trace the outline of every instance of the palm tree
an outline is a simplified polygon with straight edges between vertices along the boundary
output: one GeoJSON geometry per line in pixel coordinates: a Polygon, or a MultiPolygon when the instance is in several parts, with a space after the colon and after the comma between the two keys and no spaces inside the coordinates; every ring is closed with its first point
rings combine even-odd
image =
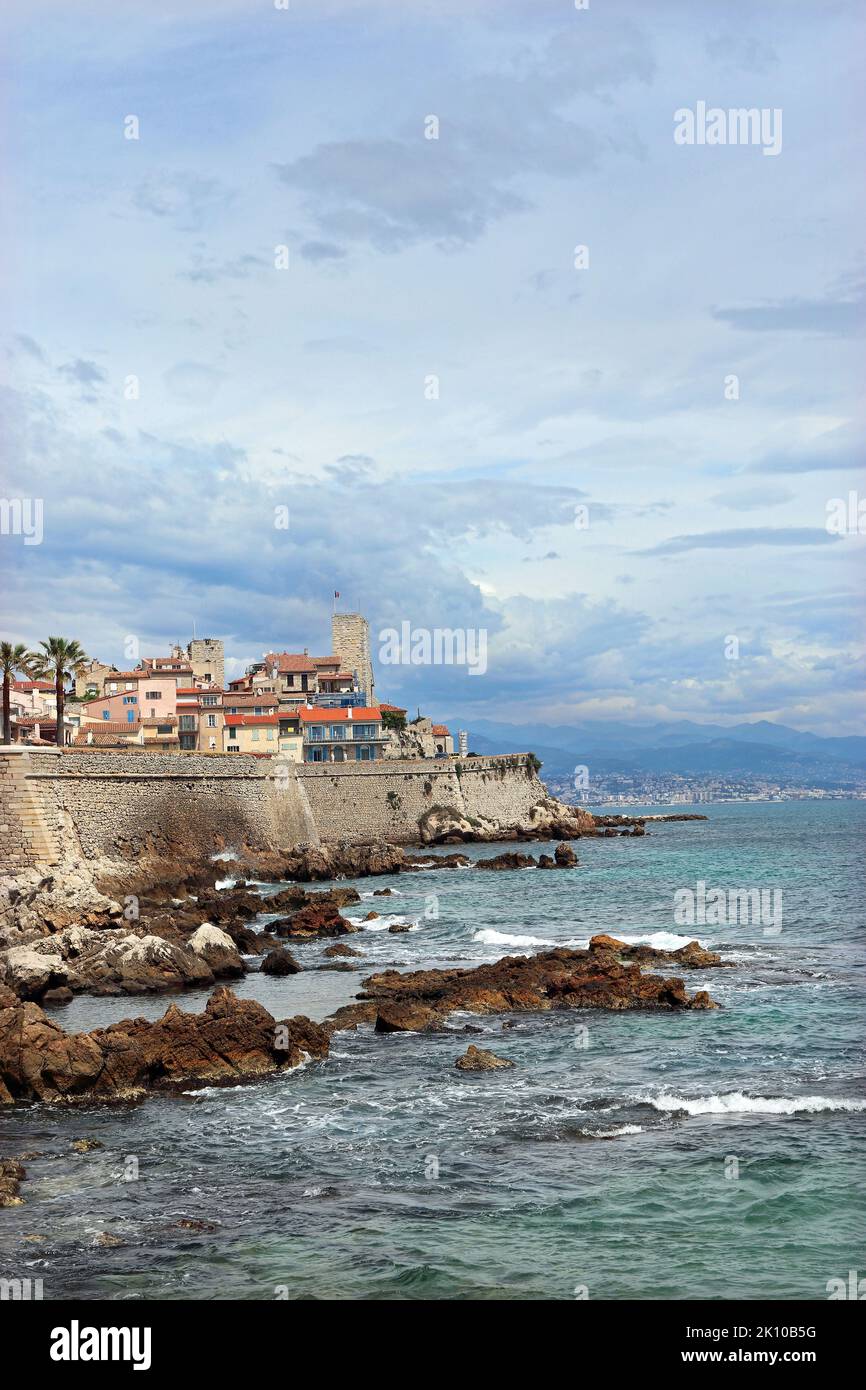
{"type": "Polygon", "coordinates": [[[57,707],[56,730],[55,740],[58,746],[64,746],[64,728],[65,682],[83,672],[89,659],[77,641],[51,636],[39,644],[43,650],[32,653],[28,663],[35,678],[54,679],[57,707]]]}
{"type": "Polygon", "coordinates": [[[0,670],[2,670],[2,699],[3,743],[11,744],[11,716],[10,709],[11,685],[16,671],[29,676],[31,655],[23,644],[13,644],[4,640],[0,645],[0,670]]]}

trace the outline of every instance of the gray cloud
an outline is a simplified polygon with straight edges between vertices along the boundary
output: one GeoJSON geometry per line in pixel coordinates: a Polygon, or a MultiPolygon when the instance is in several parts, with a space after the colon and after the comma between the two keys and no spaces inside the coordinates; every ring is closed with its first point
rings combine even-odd
{"type": "Polygon", "coordinates": [[[796,296],[739,308],[718,308],[713,311],[713,318],[737,329],[753,332],[788,332],[811,333],[845,337],[862,333],[866,324],[866,282],[862,282],[838,295],[829,295],[819,299],[810,299],[796,296]]]}
{"type": "Polygon", "coordinates": [[[761,527],[748,529],[737,529],[678,536],[636,553],[657,556],[673,555],[701,549],[738,549],[759,546],[818,546],[832,543],[841,539],[821,528],[801,527],[788,527],[780,528],[761,527]]]}

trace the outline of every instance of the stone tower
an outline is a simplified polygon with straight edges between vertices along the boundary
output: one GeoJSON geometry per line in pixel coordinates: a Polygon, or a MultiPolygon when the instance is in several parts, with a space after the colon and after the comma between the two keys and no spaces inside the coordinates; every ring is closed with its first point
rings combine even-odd
{"type": "Polygon", "coordinates": [[[340,658],[341,670],[356,674],[358,684],[364,693],[368,706],[375,703],[374,679],[370,646],[369,627],[366,619],[360,614],[336,614],[332,615],[332,653],[340,658]]]}
{"type": "Polygon", "coordinates": [[[193,672],[193,681],[210,682],[220,687],[224,686],[224,643],[218,639],[208,638],[204,639],[194,639],[187,645],[187,652],[193,672]]]}

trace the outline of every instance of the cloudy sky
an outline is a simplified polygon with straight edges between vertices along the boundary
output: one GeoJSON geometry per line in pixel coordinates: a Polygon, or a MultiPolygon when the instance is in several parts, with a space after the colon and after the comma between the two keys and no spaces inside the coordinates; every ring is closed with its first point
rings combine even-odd
{"type": "Polygon", "coordinates": [[[234,673],[269,647],[328,651],[333,590],[368,616],[374,637],[390,626],[487,630],[488,673],[449,667],[379,667],[379,695],[442,717],[736,721],[767,717],[821,733],[861,732],[863,535],[827,531],[827,502],[863,488],[861,386],[866,295],[862,169],[864,10],[856,3],[593,0],[583,11],[568,0],[350,0],[149,0],[144,6],[76,0],[5,0],[1,116],[7,135],[3,193],[3,497],[43,499],[43,543],[0,534],[4,597],[0,636],[31,643],[51,632],[78,638],[90,654],[122,665],[129,634],[147,655],[196,633],[224,637],[234,673]],[[698,104],[781,110],[782,149],[674,143],[674,112],[698,104]]]}

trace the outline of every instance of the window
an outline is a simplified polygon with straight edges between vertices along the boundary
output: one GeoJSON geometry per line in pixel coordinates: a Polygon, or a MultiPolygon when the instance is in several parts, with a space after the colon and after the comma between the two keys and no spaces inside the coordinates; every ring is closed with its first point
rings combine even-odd
{"type": "Polygon", "coordinates": [[[208,739],[209,749],[215,750],[216,746],[216,740],[213,736],[208,739]]]}
{"type": "Polygon", "coordinates": [[[231,740],[236,739],[237,731],[235,727],[231,727],[228,731],[228,738],[231,740]]]}
{"type": "Polygon", "coordinates": [[[273,741],[275,736],[273,728],[269,728],[266,733],[266,737],[268,741],[273,741]]]}
{"type": "Polygon", "coordinates": [[[253,741],[259,741],[260,733],[259,729],[253,729],[251,732],[251,737],[253,741]]]}
{"type": "Polygon", "coordinates": [[[355,753],[355,758],[360,761],[365,760],[373,760],[373,749],[368,745],[363,745],[356,748],[355,753]]]}
{"type": "Polygon", "coordinates": [[[161,735],[172,734],[172,726],[167,724],[161,724],[157,726],[157,733],[161,735]]]}
{"type": "Polygon", "coordinates": [[[212,728],[216,727],[216,714],[207,714],[207,727],[212,728]]]}
{"type": "Polygon", "coordinates": [[[122,697],[124,705],[137,705],[137,696],[126,695],[122,697]]]}
{"type": "Polygon", "coordinates": [[[211,673],[207,671],[204,675],[203,679],[208,682],[212,681],[211,680],[211,673]]]}
{"type": "Polygon", "coordinates": [[[307,761],[314,762],[321,762],[327,760],[327,750],[319,748],[314,749],[309,749],[307,753],[307,761]]]}
{"type": "Polygon", "coordinates": [[[286,674],[284,681],[284,690],[292,690],[294,687],[294,674],[286,674]]]}
{"type": "Polygon", "coordinates": [[[135,723],[135,711],[131,710],[127,710],[127,723],[135,723]]]}
{"type": "Polygon", "coordinates": [[[320,725],[314,725],[309,728],[308,732],[309,740],[313,742],[319,742],[324,741],[324,727],[320,725]]]}
{"type": "Polygon", "coordinates": [[[331,730],[332,738],[337,741],[343,741],[346,737],[346,730],[344,725],[334,725],[331,730]]]}
{"type": "Polygon", "coordinates": [[[102,716],[103,720],[110,720],[110,711],[107,709],[103,709],[102,716]]]}
{"type": "Polygon", "coordinates": [[[227,751],[232,752],[240,752],[239,745],[230,743],[227,747],[227,751]]]}
{"type": "Polygon", "coordinates": [[[373,724],[356,724],[354,727],[354,738],[367,740],[377,738],[377,726],[373,724]]]}
{"type": "Polygon", "coordinates": [[[145,698],[150,701],[155,700],[159,700],[161,697],[161,691],[149,691],[145,693],[145,698]]]}
{"type": "Polygon", "coordinates": [[[301,687],[302,691],[308,691],[308,676],[304,674],[301,677],[301,687]]]}
{"type": "Polygon", "coordinates": [[[254,716],[261,716],[263,713],[263,708],[260,706],[254,706],[254,716]]]}

